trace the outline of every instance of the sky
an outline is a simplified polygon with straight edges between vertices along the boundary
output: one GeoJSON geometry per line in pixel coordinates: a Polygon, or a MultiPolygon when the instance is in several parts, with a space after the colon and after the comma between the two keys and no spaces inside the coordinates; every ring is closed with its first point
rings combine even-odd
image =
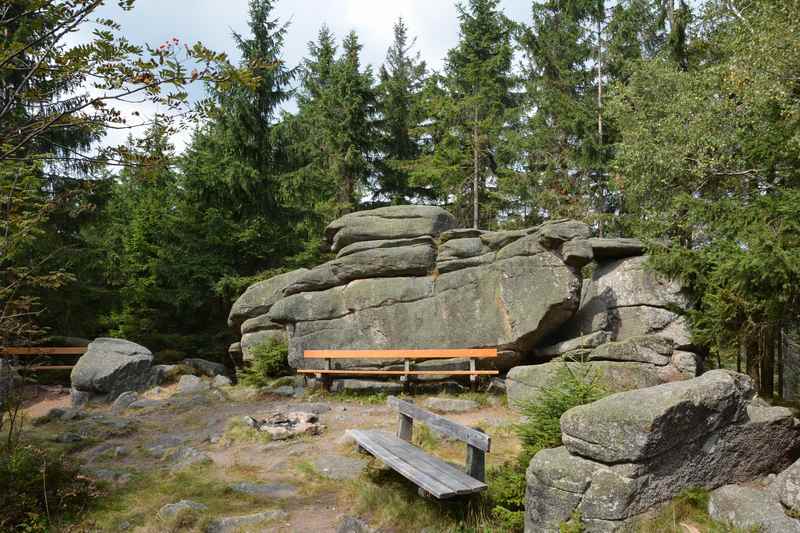
{"type": "MultiPolygon", "coordinates": [[[[340,41],[350,30],[356,30],[363,45],[362,64],[372,64],[375,72],[383,62],[393,37],[392,26],[399,17],[403,17],[409,29],[409,35],[416,38],[416,48],[431,69],[441,69],[448,49],[456,45],[458,40],[458,21],[455,0],[277,0],[274,15],[282,21],[290,23],[284,49],[284,59],[289,66],[298,65],[307,52],[308,42],[315,39],[322,24],[326,23],[340,41]]],[[[213,50],[227,52],[231,58],[238,58],[231,32],[247,34],[247,0],[136,0],[134,10],[125,13],[112,1],[97,15],[113,19],[122,25],[122,32],[132,43],[156,46],[174,37],[189,43],[200,41],[213,50]]],[[[500,4],[506,15],[514,20],[528,22],[530,18],[531,0],[501,0],[500,4]]],[[[184,147],[191,134],[185,131],[178,134],[173,140],[180,151],[184,147]]],[[[128,134],[124,132],[114,132],[105,139],[107,144],[119,144],[128,134]]],[[[194,97],[202,92],[202,87],[190,90],[194,97]]],[[[146,115],[157,111],[152,107],[144,111],[146,115]]],[[[122,110],[131,114],[134,108],[122,110]]],[[[84,28],[85,36],[91,29],[84,28]]]]}

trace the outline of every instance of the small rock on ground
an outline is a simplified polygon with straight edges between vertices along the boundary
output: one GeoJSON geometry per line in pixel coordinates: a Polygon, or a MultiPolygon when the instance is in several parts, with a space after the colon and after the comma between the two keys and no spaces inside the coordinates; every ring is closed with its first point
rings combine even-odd
{"type": "Polygon", "coordinates": [[[474,410],[479,408],[479,404],[472,400],[445,398],[438,398],[434,397],[428,399],[424,402],[424,406],[430,410],[442,413],[460,413],[474,410]]]}
{"type": "Polygon", "coordinates": [[[178,502],[164,505],[157,513],[158,519],[167,520],[174,518],[179,513],[185,510],[200,511],[204,511],[208,509],[206,505],[189,500],[180,500],[178,502]]]}
{"type": "Polygon", "coordinates": [[[187,393],[200,392],[209,389],[209,384],[201,380],[199,377],[191,375],[182,375],[178,383],[177,390],[178,393],[187,393]]]}
{"type": "Polygon", "coordinates": [[[116,415],[120,414],[126,410],[132,403],[136,402],[138,398],[138,394],[134,391],[126,391],[119,395],[113,403],[111,407],[111,412],[116,415]]]}
{"type": "Polygon", "coordinates": [[[287,513],[281,510],[273,510],[240,516],[224,517],[211,521],[206,529],[206,533],[232,533],[240,531],[240,529],[258,525],[267,521],[282,519],[286,517],[287,513]]]}
{"type": "Polygon", "coordinates": [[[137,409],[152,408],[161,406],[167,403],[166,400],[144,399],[139,400],[135,401],[128,405],[128,409],[137,409]]]}
{"type": "Polygon", "coordinates": [[[336,533],[377,533],[377,530],[373,529],[364,521],[356,517],[350,516],[345,516],[336,528],[336,533]]]}
{"type": "Polygon", "coordinates": [[[292,485],[280,483],[272,484],[261,484],[245,482],[234,483],[230,488],[235,492],[244,493],[256,496],[276,498],[285,498],[293,496],[297,493],[297,488],[292,485]]]}
{"type": "Polygon", "coordinates": [[[213,387],[221,387],[228,386],[232,385],[232,381],[228,377],[221,375],[217,375],[212,382],[213,387]]]}
{"type": "Polygon", "coordinates": [[[315,459],[313,463],[317,471],[325,477],[337,480],[345,480],[354,479],[358,477],[367,464],[367,460],[336,455],[324,455],[315,459]]]}

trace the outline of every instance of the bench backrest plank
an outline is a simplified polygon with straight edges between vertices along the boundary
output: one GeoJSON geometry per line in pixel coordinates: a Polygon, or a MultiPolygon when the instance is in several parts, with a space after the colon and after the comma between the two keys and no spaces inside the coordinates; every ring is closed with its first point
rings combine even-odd
{"type": "Polygon", "coordinates": [[[411,403],[392,396],[386,400],[390,406],[396,409],[400,414],[412,419],[418,420],[438,432],[466,443],[470,446],[486,452],[490,451],[491,439],[489,435],[476,430],[456,423],[452,421],[423,409],[411,403]]]}
{"type": "Polygon", "coordinates": [[[0,357],[5,356],[31,356],[54,355],[82,355],[87,351],[88,347],[0,347],[0,357]]]}
{"type": "Polygon", "coordinates": [[[360,350],[304,350],[304,358],[315,359],[342,359],[346,358],[357,359],[418,359],[455,358],[497,358],[497,348],[483,348],[481,349],[395,349],[375,350],[370,349],[360,350]]]}

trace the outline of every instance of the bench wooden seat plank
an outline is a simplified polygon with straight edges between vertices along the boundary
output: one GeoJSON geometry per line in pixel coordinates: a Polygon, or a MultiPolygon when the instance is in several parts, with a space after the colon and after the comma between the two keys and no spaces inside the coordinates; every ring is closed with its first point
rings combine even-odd
{"type": "Polygon", "coordinates": [[[349,432],[360,446],[408,479],[439,499],[478,492],[486,489],[487,485],[471,477],[457,468],[437,458],[427,454],[410,443],[384,432],[375,430],[353,430],[349,432]]]}
{"type": "Polygon", "coordinates": [[[332,350],[304,350],[304,358],[319,359],[393,359],[410,359],[463,358],[497,358],[497,351],[494,347],[489,349],[388,349],[378,350],[372,349],[332,350]]]}
{"type": "Polygon", "coordinates": [[[428,370],[424,371],[410,370],[354,370],[338,369],[334,370],[318,369],[298,369],[297,372],[303,374],[322,374],[355,375],[498,375],[500,371],[494,370],[457,371],[449,370],[428,370]]]}

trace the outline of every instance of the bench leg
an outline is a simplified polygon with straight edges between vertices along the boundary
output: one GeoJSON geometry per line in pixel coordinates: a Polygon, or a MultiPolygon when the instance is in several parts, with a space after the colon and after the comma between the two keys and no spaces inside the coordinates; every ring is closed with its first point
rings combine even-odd
{"type": "Polygon", "coordinates": [[[466,473],[470,476],[482,482],[485,482],[485,452],[477,448],[467,445],[467,456],[466,473]]]}

